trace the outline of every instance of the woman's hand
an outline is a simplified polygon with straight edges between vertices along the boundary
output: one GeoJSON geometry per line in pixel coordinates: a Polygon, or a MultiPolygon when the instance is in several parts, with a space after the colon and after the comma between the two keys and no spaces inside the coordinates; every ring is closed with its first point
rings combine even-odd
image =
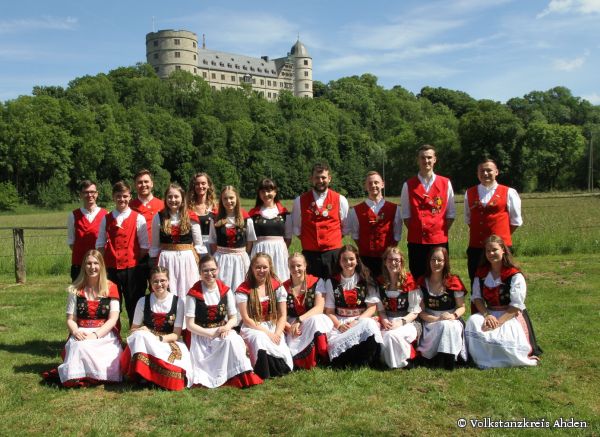
{"type": "Polygon", "coordinates": [[[79,330],[76,331],[72,333],[72,335],[77,341],[81,341],[86,339],[86,334],[83,332],[79,330]]]}
{"type": "Polygon", "coordinates": [[[393,323],[388,319],[381,319],[381,325],[384,331],[385,330],[390,330],[395,328],[396,326],[396,322],[393,322],[393,323]]]}
{"type": "Polygon", "coordinates": [[[408,323],[406,321],[406,320],[402,318],[395,320],[392,325],[392,328],[389,329],[395,329],[403,326],[408,323]]]}
{"type": "Polygon", "coordinates": [[[439,320],[456,320],[454,313],[447,312],[443,312],[439,317],[439,320]]]}
{"type": "Polygon", "coordinates": [[[482,331],[485,331],[484,332],[493,330],[497,328],[501,325],[497,318],[495,316],[491,314],[487,314],[484,319],[484,322],[482,326],[482,331]]]}
{"type": "Polygon", "coordinates": [[[268,336],[274,344],[279,345],[281,341],[281,335],[276,333],[269,332],[267,335],[269,335],[268,336]]]}
{"type": "Polygon", "coordinates": [[[284,328],[284,332],[287,334],[290,334],[291,332],[292,325],[288,322],[287,321],[284,328]]]}
{"type": "Polygon", "coordinates": [[[217,337],[222,338],[222,339],[227,337],[230,333],[231,331],[231,327],[230,327],[226,325],[219,327],[215,332],[215,338],[217,337]]]}

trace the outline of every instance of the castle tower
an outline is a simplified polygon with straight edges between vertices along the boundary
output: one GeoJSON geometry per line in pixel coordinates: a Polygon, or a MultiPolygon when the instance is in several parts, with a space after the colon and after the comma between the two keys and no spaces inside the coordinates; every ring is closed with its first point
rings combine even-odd
{"type": "Polygon", "coordinates": [[[198,39],[196,34],[192,32],[183,30],[160,30],[146,34],[146,50],[147,62],[153,66],[158,76],[164,78],[170,75],[173,71],[181,69],[189,72],[193,74],[197,74],[198,60],[198,39]]]}
{"type": "Polygon", "coordinates": [[[310,57],[306,48],[299,40],[292,46],[290,54],[293,58],[294,62],[294,96],[303,97],[313,98],[312,58],[310,57]]]}

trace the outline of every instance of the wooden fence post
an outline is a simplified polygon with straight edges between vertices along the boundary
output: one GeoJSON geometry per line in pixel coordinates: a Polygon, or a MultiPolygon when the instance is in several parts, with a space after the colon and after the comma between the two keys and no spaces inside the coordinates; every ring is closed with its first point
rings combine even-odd
{"type": "Polygon", "coordinates": [[[24,241],[24,228],[13,228],[14,257],[15,263],[15,272],[16,282],[22,284],[26,282],[25,254],[24,241]]]}

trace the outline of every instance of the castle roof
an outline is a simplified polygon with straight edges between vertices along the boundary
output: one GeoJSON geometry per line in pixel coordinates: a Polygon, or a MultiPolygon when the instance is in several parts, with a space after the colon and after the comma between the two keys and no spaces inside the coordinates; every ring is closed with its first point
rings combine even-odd
{"type": "Polygon", "coordinates": [[[198,65],[203,68],[209,68],[221,71],[255,74],[266,76],[277,77],[278,72],[287,60],[287,58],[269,59],[268,57],[262,58],[258,58],[218,51],[198,48],[198,65]]]}
{"type": "Polygon", "coordinates": [[[293,56],[305,57],[309,57],[308,51],[302,42],[298,39],[296,43],[292,46],[290,54],[293,56]]]}

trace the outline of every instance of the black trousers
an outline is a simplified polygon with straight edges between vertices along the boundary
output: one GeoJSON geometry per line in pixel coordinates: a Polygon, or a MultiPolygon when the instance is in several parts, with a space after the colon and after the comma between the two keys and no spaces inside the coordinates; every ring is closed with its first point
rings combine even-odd
{"type": "Polygon", "coordinates": [[[122,269],[107,268],[107,273],[108,279],[116,284],[119,292],[121,307],[124,306],[127,313],[130,326],[133,320],[136,305],[139,299],[145,295],[145,285],[147,281],[146,278],[141,278],[137,267],[130,268],[122,269]]]}
{"type": "Polygon", "coordinates": [[[71,268],[70,273],[72,282],[76,281],[75,280],[78,276],[81,270],[81,266],[79,265],[71,265],[71,268]]]}
{"type": "Polygon", "coordinates": [[[323,279],[328,279],[332,276],[334,267],[338,264],[339,258],[339,249],[334,249],[328,251],[320,252],[303,250],[302,252],[307,262],[307,273],[323,279]]]}
{"type": "Polygon", "coordinates": [[[382,275],[382,257],[359,256],[362,262],[369,270],[372,278],[375,279],[382,275]]]}
{"type": "Polygon", "coordinates": [[[436,247],[445,247],[448,251],[448,243],[430,244],[408,243],[408,247],[409,269],[414,278],[417,279],[422,276],[425,275],[428,255],[431,250],[436,247]]]}

